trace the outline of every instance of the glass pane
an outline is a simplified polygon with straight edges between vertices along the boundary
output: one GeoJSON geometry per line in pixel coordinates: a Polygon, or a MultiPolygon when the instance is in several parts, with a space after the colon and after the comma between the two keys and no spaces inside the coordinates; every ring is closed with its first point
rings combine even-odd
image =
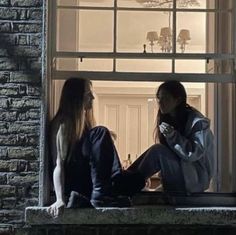
{"type": "Polygon", "coordinates": [[[57,51],[78,51],[91,52],[89,51],[98,52],[111,52],[113,49],[113,11],[108,11],[100,10],[102,11],[92,10],[84,10],[62,9],[57,10],[57,51]]]}
{"type": "Polygon", "coordinates": [[[171,38],[172,32],[171,28],[172,22],[172,16],[171,12],[148,12],[134,11],[130,12],[124,11],[118,11],[117,36],[117,51],[120,52],[154,52],[171,52],[171,38]]]}
{"type": "Polygon", "coordinates": [[[186,9],[186,8],[193,9],[216,9],[218,8],[224,10],[232,9],[232,0],[190,0],[192,1],[184,0],[177,0],[177,8],[186,9]]]}
{"type": "Polygon", "coordinates": [[[113,60],[111,59],[95,59],[97,58],[89,59],[84,59],[81,61],[80,59],[76,58],[57,58],[56,62],[57,66],[56,65],[57,70],[70,71],[112,71],[113,69],[113,60]]]}
{"type": "Polygon", "coordinates": [[[80,61],[79,64],[79,70],[82,71],[112,71],[113,69],[113,59],[83,59],[83,62],[80,61]]]}
{"type": "Polygon", "coordinates": [[[181,13],[177,13],[177,28],[176,33],[177,39],[176,50],[177,52],[194,53],[205,53],[206,51],[206,13],[186,12],[179,12],[181,13]]]}
{"type": "Polygon", "coordinates": [[[211,1],[215,2],[215,0],[190,0],[192,1],[184,0],[177,0],[177,5],[176,3],[177,8],[182,8],[187,9],[185,8],[194,9],[205,9],[207,5],[207,2],[213,2],[211,1]]]}
{"type": "Polygon", "coordinates": [[[80,12],[79,23],[79,49],[80,51],[95,52],[101,51],[102,52],[109,52],[113,51],[113,11],[103,11],[85,10],[81,10],[80,12]]]}
{"type": "Polygon", "coordinates": [[[208,60],[210,61],[202,60],[175,60],[175,69],[176,73],[199,73],[218,74],[232,74],[233,72],[233,62],[229,60],[221,60],[223,61],[215,60],[208,60]]]}
{"type": "Polygon", "coordinates": [[[232,17],[231,13],[215,13],[193,12],[177,12],[177,27],[176,34],[177,40],[176,47],[176,51],[180,53],[182,52],[189,53],[232,53],[232,17]],[[223,46],[216,48],[220,44],[223,46]]]}
{"type": "Polygon", "coordinates": [[[172,66],[172,61],[170,60],[161,60],[143,59],[120,59],[116,60],[116,70],[120,72],[157,72],[164,73],[171,72],[172,66]]]}
{"type": "Polygon", "coordinates": [[[78,11],[74,10],[71,10],[66,9],[62,10],[58,10],[57,13],[57,51],[77,51],[78,47],[78,22],[77,24],[78,18],[78,11]]]}
{"type": "Polygon", "coordinates": [[[57,0],[57,5],[60,6],[79,6],[96,7],[113,7],[114,5],[114,1],[108,0],[57,0]]]}
{"type": "Polygon", "coordinates": [[[175,63],[175,72],[178,73],[205,73],[206,71],[206,61],[204,60],[176,60],[175,63]]]}
{"type": "Polygon", "coordinates": [[[141,8],[145,7],[146,8],[172,8],[173,6],[173,0],[165,1],[166,0],[159,1],[161,0],[151,0],[153,1],[147,0],[117,0],[117,3],[118,7],[128,7],[137,8],[141,8]]]}

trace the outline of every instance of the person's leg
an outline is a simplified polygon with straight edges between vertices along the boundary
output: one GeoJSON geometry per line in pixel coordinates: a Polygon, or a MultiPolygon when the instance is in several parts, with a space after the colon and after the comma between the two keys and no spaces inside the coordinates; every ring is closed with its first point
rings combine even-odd
{"type": "Polygon", "coordinates": [[[91,202],[95,207],[104,206],[119,206],[115,200],[112,190],[112,179],[118,175],[122,174],[122,169],[121,165],[116,149],[112,140],[108,129],[104,127],[99,126],[92,129],[89,134],[90,150],[90,159],[91,175],[93,187],[91,198],[91,202]]]}
{"type": "Polygon", "coordinates": [[[160,144],[156,144],[151,147],[138,158],[127,170],[134,171],[138,171],[147,179],[157,172],[161,170],[162,179],[164,190],[169,191],[185,191],[185,185],[181,167],[180,160],[177,155],[165,146],[160,144]]]}

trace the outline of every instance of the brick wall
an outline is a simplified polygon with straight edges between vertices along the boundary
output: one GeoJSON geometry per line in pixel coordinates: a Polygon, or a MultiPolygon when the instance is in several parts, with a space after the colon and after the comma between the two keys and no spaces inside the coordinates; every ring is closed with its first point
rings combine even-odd
{"type": "Polygon", "coordinates": [[[43,0],[0,0],[0,234],[11,230],[15,227],[19,227],[23,225],[25,207],[38,204],[38,184],[39,162],[40,113],[41,100],[42,34],[43,0]]]}

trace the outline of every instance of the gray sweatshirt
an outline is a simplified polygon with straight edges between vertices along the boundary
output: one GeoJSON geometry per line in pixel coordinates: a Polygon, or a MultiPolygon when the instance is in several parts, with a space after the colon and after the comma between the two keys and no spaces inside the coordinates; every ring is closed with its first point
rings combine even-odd
{"type": "Polygon", "coordinates": [[[199,112],[196,110],[192,110],[189,114],[184,133],[182,136],[177,130],[171,137],[165,138],[170,148],[178,155],[181,160],[181,164],[185,181],[185,184],[187,192],[202,192],[208,188],[211,179],[214,173],[215,169],[214,144],[212,131],[210,129],[210,121],[199,112]]]}

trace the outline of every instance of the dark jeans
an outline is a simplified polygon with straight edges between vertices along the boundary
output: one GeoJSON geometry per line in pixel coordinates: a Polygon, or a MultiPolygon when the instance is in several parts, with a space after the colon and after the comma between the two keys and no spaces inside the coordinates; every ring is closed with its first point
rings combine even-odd
{"type": "Polygon", "coordinates": [[[181,191],[181,192],[185,191],[185,184],[180,161],[179,157],[172,151],[164,145],[160,144],[155,144],[147,150],[127,169],[130,171],[139,172],[147,179],[157,172],[161,171],[162,182],[164,190],[169,191],[181,191]]]}
{"type": "Polygon", "coordinates": [[[84,137],[76,144],[70,163],[66,166],[66,173],[65,188],[68,195],[71,191],[76,191],[84,195],[90,199],[102,196],[127,195],[131,195],[141,190],[144,186],[144,178],[137,173],[122,170],[122,168],[117,151],[111,137],[108,129],[102,126],[98,126],[88,131],[84,137]]]}

